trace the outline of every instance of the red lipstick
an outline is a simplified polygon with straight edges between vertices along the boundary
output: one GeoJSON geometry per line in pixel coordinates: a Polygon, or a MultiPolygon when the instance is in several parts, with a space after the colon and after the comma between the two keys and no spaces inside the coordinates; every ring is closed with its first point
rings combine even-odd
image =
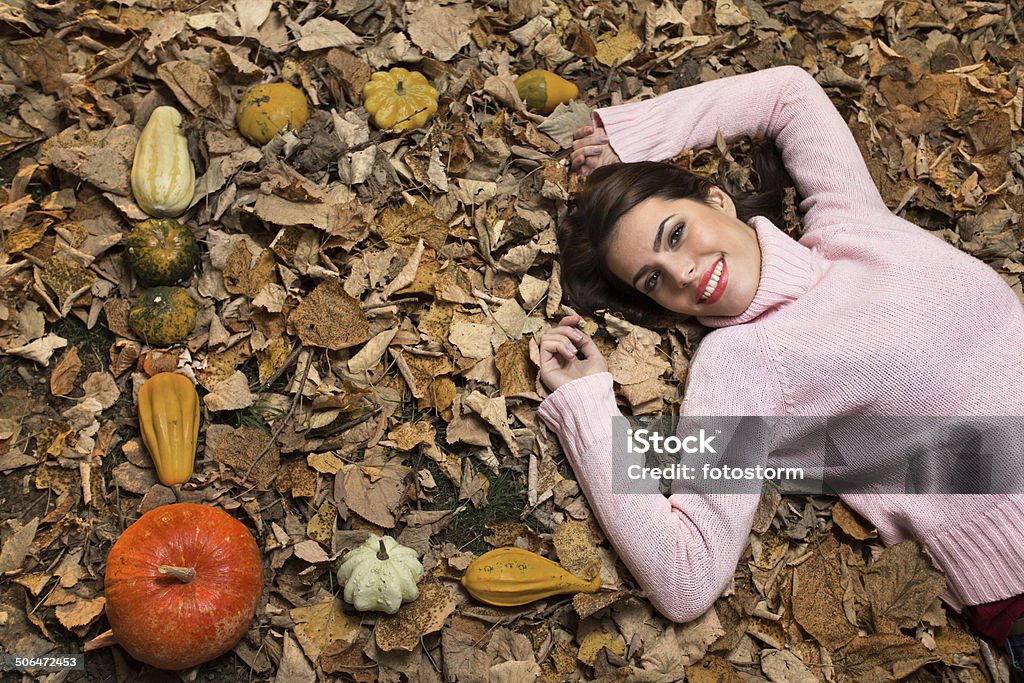
{"type": "Polygon", "coordinates": [[[724,294],[728,280],[728,269],[724,258],[720,258],[711,266],[701,279],[697,291],[696,302],[700,304],[709,305],[714,303],[720,299],[724,294]],[[722,264],[722,269],[717,286],[711,296],[711,297],[704,301],[700,301],[710,281],[720,261],[722,264]]]}

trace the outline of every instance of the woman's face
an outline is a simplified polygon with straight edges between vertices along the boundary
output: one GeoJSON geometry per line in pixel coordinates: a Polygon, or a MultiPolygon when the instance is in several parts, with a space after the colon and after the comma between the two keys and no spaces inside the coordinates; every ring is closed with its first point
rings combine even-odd
{"type": "Polygon", "coordinates": [[[761,257],[755,230],[737,218],[733,202],[725,192],[715,187],[704,202],[688,199],[649,198],[638,204],[620,219],[611,238],[607,259],[608,266],[616,276],[666,309],[685,315],[706,316],[735,316],[745,311],[752,301],[759,284],[761,257]]]}

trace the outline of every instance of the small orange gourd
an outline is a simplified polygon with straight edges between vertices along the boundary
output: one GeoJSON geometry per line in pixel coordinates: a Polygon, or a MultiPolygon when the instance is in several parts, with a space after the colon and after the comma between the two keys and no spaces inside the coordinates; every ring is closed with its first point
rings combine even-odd
{"type": "Polygon", "coordinates": [[[138,398],[138,411],[141,435],[154,463],[159,481],[166,486],[173,486],[187,482],[192,477],[199,427],[199,397],[193,384],[188,378],[175,373],[163,372],[150,377],[140,388],[138,398]]]}
{"type": "Polygon", "coordinates": [[[372,115],[374,124],[379,128],[400,131],[422,127],[438,107],[438,91],[432,87],[423,74],[396,67],[388,71],[375,72],[364,86],[364,107],[372,115]]]}
{"type": "Polygon", "coordinates": [[[477,600],[494,606],[517,606],[554,595],[579,592],[594,593],[600,589],[600,575],[588,581],[578,577],[569,572],[559,564],[532,552],[513,547],[502,547],[490,551],[477,558],[470,564],[461,580],[463,587],[477,600]]]}
{"type": "Polygon", "coordinates": [[[549,71],[541,69],[535,69],[526,72],[515,80],[515,86],[520,97],[529,109],[548,115],[561,103],[567,103],[579,96],[578,87],[571,82],[549,71]]]}

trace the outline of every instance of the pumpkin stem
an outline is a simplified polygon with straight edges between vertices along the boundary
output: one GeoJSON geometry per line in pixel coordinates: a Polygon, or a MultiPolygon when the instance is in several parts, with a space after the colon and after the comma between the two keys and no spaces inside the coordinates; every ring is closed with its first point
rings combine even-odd
{"type": "Polygon", "coordinates": [[[196,572],[194,568],[188,567],[189,568],[183,567],[162,565],[158,567],[158,572],[161,574],[168,575],[186,584],[191,582],[196,576],[196,572]]]}
{"type": "Polygon", "coordinates": [[[398,96],[404,96],[406,93],[404,86],[404,82],[399,79],[396,85],[395,92],[398,96]]]}
{"type": "Polygon", "coordinates": [[[385,561],[389,559],[386,549],[385,544],[383,539],[380,539],[379,544],[379,550],[376,556],[379,560],[385,561]]]}

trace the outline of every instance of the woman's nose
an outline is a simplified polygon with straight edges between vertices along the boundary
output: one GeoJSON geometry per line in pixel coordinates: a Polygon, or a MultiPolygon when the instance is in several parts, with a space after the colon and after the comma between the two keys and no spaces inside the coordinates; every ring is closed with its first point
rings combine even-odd
{"type": "Polygon", "coordinates": [[[677,264],[676,267],[678,269],[677,282],[680,288],[684,288],[688,286],[697,278],[696,265],[693,263],[689,263],[681,265],[677,264]]]}

